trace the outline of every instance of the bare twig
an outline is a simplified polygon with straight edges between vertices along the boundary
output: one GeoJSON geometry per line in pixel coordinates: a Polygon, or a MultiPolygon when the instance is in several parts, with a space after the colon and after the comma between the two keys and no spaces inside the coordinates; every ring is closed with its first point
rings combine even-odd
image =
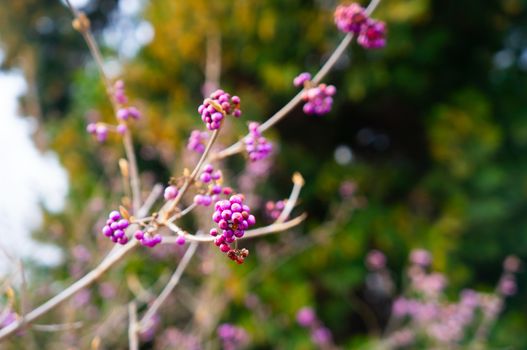
{"type": "Polygon", "coordinates": [[[47,332],[52,332],[69,331],[75,329],[80,329],[83,325],[83,323],[79,321],[79,322],[68,323],[58,324],[35,324],[31,327],[36,331],[47,332]]]}
{"type": "Polygon", "coordinates": [[[129,342],[129,349],[132,350],[138,350],[139,348],[138,334],[137,321],[137,308],[136,304],[133,301],[128,304],[129,322],[128,334],[129,342]]]}
{"type": "MultiPolygon", "coordinates": [[[[350,33],[345,36],[332,54],[321,68],[315,75],[311,82],[317,84],[328,74],[338,61],[354,38],[353,33],[350,33]]],[[[259,127],[258,130],[263,133],[281,120],[293,110],[302,100],[302,92],[299,92],[284,106],[259,127]]],[[[211,159],[221,159],[238,153],[243,150],[243,145],[241,141],[239,141],[212,156],[211,159]]],[[[372,0],[369,5],[365,10],[367,14],[371,14],[379,4],[381,0],[372,0]]]]}
{"type": "Polygon", "coordinates": [[[206,51],[205,76],[205,82],[203,87],[203,91],[204,97],[210,96],[208,95],[218,88],[220,83],[221,69],[221,36],[218,30],[212,30],[207,34],[206,51]]]}
{"type": "Polygon", "coordinates": [[[284,222],[290,214],[297,202],[300,191],[304,184],[304,180],[302,176],[299,172],[295,172],[292,179],[294,184],[294,186],[289,198],[286,203],[286,204],[280,215],[275,222],[280,223],[284,222]]]}
{"type": "MultiPolygon", "coordinates": [[[[236,239],[240,240],[243,239],[248,239],[273,233],[275,233],[287,230],[299,224],[308,217],[305,213],[297,217],[282,223],[274,223],[270,225],[255,229],[245,231],[245,236],[236,239]]],[[[174,232],[178,234],[178,236],[182,236],[188,241],[200,243],[213,242],[215,237],[203,235],[193,235],[185,232],[176,225],[168,222],[167,227],[174,232]]],[[[177,243],[177,237],[164,237],[162,243],[165,244],[173,244],[177,243]]]]}
{"type": "MultiPolygon", "coordinates": [[[[77,11],[69,1],[66,1],[68,6],[75,18],[73,22],[78,21],[79,25],[74,27],[81,33],[97,66],[107,94],[114,111],[114,115],[117,116],[118,107],[112,95],[112,85],[104,70],[104,64],[102,55],[90,29],[89,20],[84,13],[77,11]]],[[[140,182],[136,158],[133,148],[133,143],[131,133],[128,128],[123,137],[123,144],[128,162],[129,162],[130,177],[130,181],[132,192],[132,199],[134,216],[138,214],[137,213],[141,204],[140,187],[140,182]]]]}
{"type": "Polygon", "coordinates": [[[190,176],[186,178],[184,183],[175,199],[171,202],[167,202],[168,207],[165,212],[162,208],[163,213],[161,216],[162,221],[160,223],[164,225],[168,218],[172,214],[189,187],[196,178],[202,166],[206,160],[211,149],[219,134],[219,129],[214,130],[205,150],[193,171],[190,176]]]}
{"type": "Polygon", "coordinates": [[[170,294],[177,285],[182,275],[195,252],[197,248],[198,244],[194,242],[189,245],[189,246],[183,257],[177,267],[174,273],[165,287],[158,297],[154,301],[144,315],[139,323],[139,329],[144,329],[149,326],[151,319],[157,312],[160,307],[166,300],[170,294]]]}
{"type": "MultiPolygon", "coordinates": [[[[127,254],[139,245],[138,241],[134,240],[123,246],[115,246],[101,262],[98,266],[88,273],[83,277],[55,296],[47,301],[24,316],[24,322],[29,324],[56,307],[84,288],[96,281],[101,276],[110,268],[119,261],[127,254]]],[[[0,341],[4,339],[22,327],[23,322],[21,320],[17,320],[0,330],[0,341]]],[[[149,206],[143,205],[139,211],[139,215],[144,215],[150,210],[149,206]]],[[[150,205],[154,204],[152,200],[149,204],[150,205]]]]}

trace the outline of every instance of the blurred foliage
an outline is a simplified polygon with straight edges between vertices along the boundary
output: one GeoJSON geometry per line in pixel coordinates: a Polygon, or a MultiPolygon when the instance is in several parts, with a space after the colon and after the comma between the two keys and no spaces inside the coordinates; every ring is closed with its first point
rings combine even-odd
{"type": "MultiPolygon", "coordinates": [[[[210,284],[226,298],[222,320],[242,325],[251,333],[254,348],[309,349],[308,335],[294,323],[295,312],[304,305],[314,305],[320,317],[334,333],[336,343],[350,349],[371,348],[376,344],[365,336],[369,330],[359,303],[364,276],[363,257],[372,248],[383,250],[398,277],[410,248],[425,247],[434,254],[434,267],[450,276],[450,291],[471,287],[490,289],[500,275],[502,258],[513,253],[527,261],[527,120],[525,90],[527,79],[527,2],[522,0],[463,1],[395,0],[382,3],[374,16],[388,22],[389,37],[386,49],[367,52],[354,44],[327,79],[339,88],[333,112],[322,118],[306,117],[299,108],[268,135],[280,143],[272,174],[256,191],[266,200],[287,197],[292,171],[299,170],[307,180],[300,207],[311,215],[302,230],[314,236],[314,244],[290,256],[272,252],[285,244],[279,237],[250,243],[252,254],[245,266],[232,266],[217,253],[203,253],[223,271],[207,278],[217,282],[201,282],[201,268],[190,269],[189,285],[210,284]],[[341,183],[346,180],[354,180],[368,202],[352,215],[334,219],[341,183]],[[339,165],[332,156],[336,146],[345,145],[353,151],[352,163],[339,165]],[[256,309],[246,309],[248,295],[262,302],[256,309]],[[270,255],[258,254],[259,249],[271,249],[270,255]]],[[[253,0],[183,1],[148,1],[140,15],[152,25],[156,36],[135,57],[122,61],[122,76],[132,99],[146,115],[137,129],[136,148],[141,158],[144,188],[168,180],[170,175],[193,163],[182,156],[186,138],[192,128],[202,127],[195,107],[201,102],[208,37],[221,34],[222,87],[241,96],[245,116],[240,122],[230,123],[221,141],[225,146],[244,133],[246,120],[263,121],[295,95],[291,80],[300,71],[315,72],[342,38],[331,21],[335,1],[257,1],[253,0]]],[[[0,41],[5,53],[4,68],[21,67],[34,83],[50,143],[71,175],[70,204],[63,214],[47,218],[50,229],[38,234],[41,238],[52,239],[69,251],[80,243],[95,253],[83,270],[93,266],[110,244],[97,235],[105,213],[118,204],[122,190],[116,163],[122,152],[117,137],[100,147],[83,131],[88,119],[112,120],[111,109],[81,36],[70,28],[70,13],[57,1],[0,1],[0,41]],[[29,51],[34,58],[26,65],[23,61],[29,51]]],[[[84,310],[84,317],[98,323],[97,317],[130,298],[123,275],[137,275],[146,287],[174,268],[179,248],[154,259],[150,253],[138,253],[104,279],[117,287],[119,299],[97,299],[98,310],[84,310]]],[[[501,320],[493,329],[489,347],[527,347],[527,339],[518,333],[527,326],[527,285],[525,276],[520,274],[519,295],[511,299],[501,320]]],[[[116,1],[92,1],[87,10],[99,39],[116,1]]],[[[185,327],[192,315],[172,312],[182,306],[176,301],[162,315],[162,327],[185,327]]],[[[49,286],[47,292],[57,291],[73,278],[68,267],[74,259],[52,275],[61,282],[49,286]]],[[[119,336],[109,337],[108,349],[126,345],[125,321],[116,326],[119,336]]],[[[227,162],[232,176],[243,171],[243,164],[237,159],[227,162]]],[[[381,327],[386,321],[386,310],[370,304],[381,327]]],[[[87,344],[91,329],[80,331],[72,344],[87,344]]],[[[113,47],[103,47],[109,58],[121,55],[113,47]]],[[[211,330],[202,339],[215,338],[211,330]]]]}

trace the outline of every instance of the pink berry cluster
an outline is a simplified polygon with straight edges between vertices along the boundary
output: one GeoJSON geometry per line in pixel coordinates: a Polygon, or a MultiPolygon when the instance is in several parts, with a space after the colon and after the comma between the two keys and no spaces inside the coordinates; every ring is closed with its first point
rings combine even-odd
{"type": "Polygon", "coordinates": [[[114,243],[118,243],[123,245],[128,242],[128,238],[125,232],[129,225],[129,220],[122,218],[121,214],[117,211],[112,211],[110,214],[105,226],[102,229],[102,233],[106,236],[110,238],[114,243]]]}
{"type": "Polygon", "coordinates": [[[113,95],[115,102],[120,105],[124,105],[128,103],[128,99],[125,92],[125,86],[124,81],[121,80],[117,80],[114,84],[113,95]]]}
{"type": "Polygon", "coordinates": [[[221,184],[222,182],[222,173],[220,169],[215,171],[213,166],[207,163],[204,167],[202,172],[199,177],[200,182],[207,187],[206,192],[197,194],[194,197],[194,201],[197,205],[208,206],[214,201],[217,201],[222,193],[228,195],[232,193],[232,190],[228,187],[222,188],[221,184]]]}
{"type": "Polygon", "coordinates": [[[106,141],[107,138],[109,133],[109,129],[107,125],[103,123],[89,123],[86,128],[86,131],[97,139],[97,141],[101,143],[105,141],[106,141]]]}
{"type": "MultiPolygon", "coordinates": [[[[402,327],[388,336],[387,341],[393,348],[410,347],[414,348],[416,344],[432,344],[439,348],[458,348],[467,341],[467,334],[473,330],[488,322],[493,324],[504,307],[505,298],[517,293],[516,274],[522,263],[516,256],[510,256],[505,259],[503,266],[503,272],[497,287],[493,293],[480,292],[470,289],[466,289],[460,292],[458,301],[453,301],[446,297],[444,291],[447,281],[444,275],[430,271],[433,256],[423,248],[411,251],[410,258],[411,265],[408,269],[408,279],[410,283],[407,288],[408,294],[397,297],[392,304],[392,315],[402,327]]],[[[385,269],[385,260],[376,258],[375,267],[381,266],[385,269]]],[[[373,255],[369,254],[368,259],[372,260],[373,255]]]]}
{"type": "Polygon", "coordinates": [[[372,271],[378,271],[382,270],[386,268],[386,256],[380,251],[375,249],[370,251],[367,255],[365,260],[367,268],[372,271]]]}
{"type": "Polygon", "coordinates": [[[187,145],[187,149],[191,151],[194,151],[201,154],[205,151],[206,146],[206,142],[209,137],[208,133],[197,130],[193,130],[190,135],[187,145]]]}
{"type": "Polygon", "coordinates": [[[150,232],[145,232],[141,230],[137,230],[134,235],[135,238],[139,241],[141,245],[148,247],[153,247],[162,242],[162,236],[159,234],[152,235],[150,232]]]}
{"type": "Polygon", "coordinates": [[[240,98],[237,96],[233,96],[220,89],[212,93],[209,98],[205,99],[202,105],[199,106],[198,111],[201,115],[203,121],[209,130],[215,130],[219,129],[225,116],[232,114],[235,118],[241,116],[241,111],[239,107],[240,103],[240,98]]]}
{"type": "Polygon", "coordinates": [[[210,229],[210,234],[216,238],[215,245],[219,247],[222,252],[226,253],[231,259],[241,263],[248,253],[245,249],[240,252],[233,250],[230,246],[236,239],[244,236],[245,232],[249,227],[253,226],[256,222],[254,215],[250,215],[250,208],[243,203],[244,199],[242,195],[233,195],[227,200],[218,201],[215,205],[215,210],[212,216],[213,221],[217,223],[221,231],[221,235],[216,228],[210,229]]]}
{"type": "Polygon", "coordinates": [[[325,349],[326,348],[333,348],[333,338],[330,330],[322,324],[322,322],[318,319],[314,310],[310,307],[302,307],[297,313],[296,318],[299,325],[310,330],[311,340],[318,347],[325,349]]]}
{"type": "Polygon", "coordinates": [[[369,49],[375,49],[385,46],[386,40],[386,28],[384,22],[375,20],[369,17],[364,8],[355,2],[349,5],[342,5],[338,6],[334,14],[335,22],[339,30],[345,33],[353,33],[359,35],[357,41],[362,47],[369,49]]]}
{"type": "Polygon", "coordinates": [[[132,106],[130,107],[126,107],[120,108],[117,112],[117,118],[121,121],[133,120],[137,120],[140,119],[141,115],[140,111],[136,108],[136,107],[132,106]]]}
{"type": "Polygon", "coordinates": [[[268,201],[265,206],[265,212],[268,217],[273,221],[277,219],[281,214],[284,209],[287,202],[287,200],[280,200],[276,202],[270,201],[268,201]]]}
{"type": "Polygon", "coordinates": [[[124,91],[124,83],[121,79],[115,82],[113,89],[113,97],[116,103],[118,110],[117,108],[116,116],[119,122],[118,126],[108,125],[101,122],[88,124],[86,129],[88,133],[92,134],[101,143],[106,140],[110,131],[114,131],[121,135],[125,134],[128,128],[127,122],[131,120],[136,120],[140,119],[141,115],[140,111],[136,107],[124,105],[129,101],[124,91]]]}
{"type": "Polygon", "coordinates": [[[231,324],[225,323],[218,326],[217,332],[222,344],[222,349],[227,350],[236,350],[244,348],[248,345],[249,339],[247,332],[243,328],[237,327],[231,324]]]}
{"type": "Polygon", "coordinates": [[[261,134],[258,128],[260,124],[256,122],[249,122],[249,135],[244,138],[245,147],[249,157],[250,161],[254,162],[266,158],[271,153],[272,149],[272,144],[265,138],[261,134]]]}
{"type": "Polygon", "coordinates": [[[311,76],[308,72],[303,72],[295,78],[293,82],[295,86],[299,87],[303,85],[304,89],[302,96],[303,100],[306,102],[303,107],[304,112],[309,115],[323,115],[330,112],[333,102],[332,96],[334,96],[336,92],[336,88],[332,85],[320,84],[314,87],[311,81],[311,76]]]}
{"type": "Polygon", "coordinates": [[[128,100],[124,90],[125,86],[124,82],[121,80],[117,80],[114,85],[113,90],[113,96],[118,108],[116,116],[119,121],[119,125],[117,127],[117,132],[121,134],[125,133],[127,129],[127,122],[131,120],[137,120],[141,118],[141,113],[136,107],[132,106],[127,106],[128,100]]]}
{"type": "Polygon", "coordinates": [[[515,256],[512,255],[505,258],[503,265],[503,273],[498,283],[498,292],[505,296],[511,296],[517,293],[517,284],[515,275],[519,270],[521,266],[521,260],[515,256]]]}

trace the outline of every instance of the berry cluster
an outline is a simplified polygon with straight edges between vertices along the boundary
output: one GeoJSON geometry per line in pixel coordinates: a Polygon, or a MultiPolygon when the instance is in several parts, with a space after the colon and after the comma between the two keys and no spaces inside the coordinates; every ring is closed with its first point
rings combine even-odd
{"type": "Polygon", "coordinates": [[[100,142],[105,142],[110,131],[114,131],[123,136],[128,130],[127,121],[140,119],[141,115],[140,111],[136,107],[130,106],[123,106],[129,101],[124,91],[124,83],[122,80],[118,80],[114,85],[113,92],[113,97],[118,107],[116,114],[116,117],[120,123],[116,126],[110,125],[101,122],[88,124],[86,129],[88,133],[92,134],[100,142]]]}
{"type": "Polygon", "coordinates": [[[105,226],[102,229],[102,233],[106,236],[110,238],[113,242],[118,243],[123,245],[128,242],[128,238],[125,233],[125,231],[129,225],[129,221],[121,217],[121,214],[117,211],[112,211],[110,214],[105,226]]]}
{"type": "Polygon", "coordinates": [[[328,113],[331,109],[333,102],[332,96],[336,94],[336,88],[332,85],[320,84],[314,87],[311,81],[311,76],[308,72],[303,72],[295,78],[293,82],[295,86],[299,87],[303,85],[304,89],[302,96],[303,100],[306,102],[303,107],[304,112],[309,115],[322,115],[328,113]]]}
{"type": "Polygon", "coordinates": [[[214,171],[213,165],[207,164],[200,175],[199,179],[203,185],[207,186],[207,189],[205,193],[197,194],[194,197],[194,201],[197,205],[208,206],[214,201],[218,200],[220,194],[231,194],[232,190],[228,187],[222,188],[221,184],[222,182],[222,174],[221,170],[214,171]]]}
{"type": "Polygon", "coordinates": [[[276,202],[270,201],[268,201],[265,206],[265,212],[268,217],[273,221],[278,219],[284,209],[287,202],[287,200],[280,200],[276,202]]]}
{"type": "Polygon", "coordinates": [[[107,139],[109,131],[108,126],[103,123],[89,123],[86,128],[86,131],[97,139],[97,141],[102,143],[103,142],[107,139]]]}
{"type": "Polygon", "coordinates": [[[145,232],[141,230],[139,230],[135,232],[134,237],[144,246],[149,247],[153,247],[162,242],[162,236],[159,234],[152,235],[150,232],[145,232]]]}
{"type": "Polygon", "coordinates": [[[123,107],[118,109],[117,114],[117,118],[121,121],[133,120],[137,120],[140,119],[141,115],[140,111],[136,108],[136,107],[133,106],[129,107],[123,107]]]}
{"type": "Polygon", "coordinates": [[[187,149],[191,151],[194,151],[201,154],[205,151],[206,146],[206,142],[209,136],[207,132],[202,132],[198,130],[193,130],[189,138],[187,145],[187,149]]]}
{"type": "Polygon", "coordinates": [[[243,328],[237,327],[231,324],[226,323],[220,325],[217,330],[217,332],[222,344],[222,349],[227,350],[235,350],[244,348],[248,344],[249,338],[247,332],[243,328]]]}
{"type": "Polygon", "coordinates": [[[307,83],[311,81],[311,74],[307,72],[303,72],[296,77],[294,78],[293,83],[295,87],[301,87],[305,85],[305,83],[307,83]]]}
{"type": "Polygon", "coordinates": [[[136,107],[132,106],[124,106],[127,104],[128,100],[124,90],[125,86],[124,82],[121,79],[115,82],[113,90],[113,96],[116,103],[118,107],[116,114],[117,119],[119,120],[119,124],[116,129],[118,133],[124,135],[127,130],[127,121],[132,120],[137,120],[141,118],[141,113],[136,107]]]}
{"type": "Polygon", "coordinates": [[[320,348],[333,348],[333,339],[331,331],[326,327],[322,323],[318,318],[314,310],[310,307],[304,307],[298,311],[296,318],[299,325],[310,330],[312,342],[320,348]]]}
{"type": "Polygon", "coordinates": [[[225,116],[232,114],[235,118],[241,116],[241,111],[239,107],[240,103],[240,97],[231,95],[220,89],[212,93],[209,98],[205,99],[202,105],[199,106],[198,111],[201,115],[203,121],[209,130],[215,130],[219,129],[225,116]]]}
{"type": "Polygon", "coordinates": [[[117,80],[114,85],[113,95],[114,99],[117,103],[118,104],[123,105],[127,103],[128,99],[126,95],[124,90],[125,86],[124,82],[121,80],[117,80]]]}
{"type": "Polygon", "coordinates": [[[386,38],[386,28],[384,22],[375,20],[370,18],[363,7],[356,3],[353,3],[349,5],[341,5],[337,7],[334,15],[336,24],[339,30],[345,33],[353,33],[359,35],[357,41],[362,47],[369,49],[381,48],[381,47],[385,46],[386,38]]]}
{"type": "Polygon", "coordinates": [[[386,256],[380,251],[375,249],[370,251],[367,255],[365,260],[367,268],[372,271],[377,271],[384,270],[386,267],[386,256]]]}
{"type": "Polygon", "coordinates": [[[217,223],[221,231],[221,236],[216,228],[210,229],[210,234],[215,237],[219,235],[215,241],[215,245],[219,247],[222,252],[226,253],[233,260],[242,263],[244,258],[249,254],[244,248],[240,251],[232,249],[230,246],[236,239],[244,236],[245,230],[254,225],[256,221],[254,215],[250,215],[250,209],[247,205],[243,204],[243,197],[240,195],[233,195],[227,200],[218,201],[215,206],[215,211],[212,217],[213,221],[217,223]]]}
{"type": "Polygon", "coordinates": [[[305,90],[303,94],[303,98],[306,102],[303,108],[304,112],[309,115],[322,115],[330,112],[333,102],[332,96],[336,93],[336,88],[332,85],[320,84],[316,87],[313,87],[305,90]]]}
{"type": "Polygon", "coordinates": [[[303,107],[304,112],[309,115],[322,115],[328,113],[331,109],[333,102],[332,96],[336,94],[336,88],[332,85],[320,84],[315,87],[311,80],[311,73],[304,72],[295,77],[293,84],[297,87],[304,86],[304,90],[302,94],[302,98],[306,102],[303,107]]]}
{"type": "Polygon", "coordinates": [[[245,147],[248,154],[250,160],[254,162],[265,158],[271,153],[272,149],[272,145],[267,139],[263,137],[258,129],[260,124],[256,122],[250,122],[249,125],[249,135],[244,138],[245,147]]]}

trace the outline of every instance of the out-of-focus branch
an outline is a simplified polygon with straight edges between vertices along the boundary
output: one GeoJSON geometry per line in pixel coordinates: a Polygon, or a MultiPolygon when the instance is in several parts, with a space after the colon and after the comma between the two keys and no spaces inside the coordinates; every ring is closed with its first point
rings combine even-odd
{"type": "Polygon", "coordinates": [[[129,322],[128,334],[129,342],[129,349],[132,350],[138,350],[139,348],[138,334],[137,319],[137,308],[136,304],[133,301],[128,304],[129,322]]]}
{"type": "MultiPolygon", "coordinates": [[[[307,214],[304,213],[297,217],[288,221],[281,223],[274,223],[270,225],[255,229],[245,231],[245,235],[241,238],[237,238],[238,240],[249,239],[256,237],[287,230],[298,225],[307,218],[307,214]]],[[[194,235],[187,233],[174,224],[170,223],[166,226],[172,231],[183,237],[188,241],[200,243],[213,242],[216,237],[201,235],[194,235]]],[[[174,237],[164,237],[162,243],[165,244],[173,244],[177,243],[177,237],[174,237]]]]}
{"type": "MultiPolygon", "coordinates": [[[[109,269],[123,258],[127,254],[139,245],[138,241],[134,240],[123,246],[115,246],[101,262],[98,266],[88,273],[83,277],[55,296],[44,303],[27,314],[23,316],[23,323],[20,319],[13,322],[0,330],[0,341],[1,341],[21,328],[24,323],[29,324],[50,311],[74,295],[82,289],[90,285],[103,275],[109,269]]],[[[139,215],[144,215],[150,210],[155,200],[150,200],[149,206],[143,205],[139,211],[139,215]]],[[[155,198],[155,190],[151,196],[155,198]]]]}
{"type": "Polygon", "coordinates": [[[52,332],[69,331],[75,329],[80,329],[83,325],[83,323],[79,321],[79,322],[68,323],[58,324],[33,324],[32,329],[36,331],[47,332],[52,332]]]}
{"type": "MultiPolygon", "coordinates": [[[[114,111],[114,115],[117,116],[118,107],[112,95],[113,90],[111,82],[104,70],[104,64],[102,55],[90,29],[90,21],[84,13],[76,10],[69,0],[65,0],[71,11],[74,16],[73,27],[81,33],[95,61],[100,73],[101,78],[105,86],[105,89],[114,111]]],[[[129,164],[130,176],[130,180],[132,191],[133,214],[136,215],[141,203],[140,182],[137,162],[133,148],[133,143],[130,130],[127,129],[123,137],[123,144],[129,164]]]]}
{"type": "Polygon", "coordinates": [[[177,285],[182,275],[195,252],[197,248],[198,244],[196,242],[192,242],[189,246],[183,257],[177,267],[174,273],[171,277],[169,281],[160,294],[154,301],[148,309],[142,318],[139,323],[139,330],[144,329],[148,326],[151,321],[151,318],[156,314],[158,310],[161,306],[166,300],[170,294],[177,285]]]}
{"type": "Polygon", "coordinates": [[[219,134],[219,129],[214,130],[205,150],[193,171],[190,176],[186,178],[184,183],[175,199],[171,202],[167,202],[167,203],[161,211],[163,213],[160,215],[161,219],[161,224],[166,224],[168,218],[172,215],[183,196],[185,194],[189,187],[196,178],[201,168],[206,160],[211,149],[219,134]]]}
{"type": "MultiPolygon", "coordinates": [[[[318,84],[330,72],[341,57],[352,41],[354,36],[352,32],[345,36],[326,62],[315,75],[312,81],[314,84],[318,84]]],[[[266,121],[259,126],[258,130],[263,133],[281,120],[291,112],[302,100],[302,92],[299,92],[284,106],[266,121]]],[[[211,156],[211,160],[222,159],[243,151],[243,145],[241,141],[239,141],[211,156]]],[[[380,0],[372,0],[365,11],[369,15],[373,12],[380,2],[380,0]]]]}

